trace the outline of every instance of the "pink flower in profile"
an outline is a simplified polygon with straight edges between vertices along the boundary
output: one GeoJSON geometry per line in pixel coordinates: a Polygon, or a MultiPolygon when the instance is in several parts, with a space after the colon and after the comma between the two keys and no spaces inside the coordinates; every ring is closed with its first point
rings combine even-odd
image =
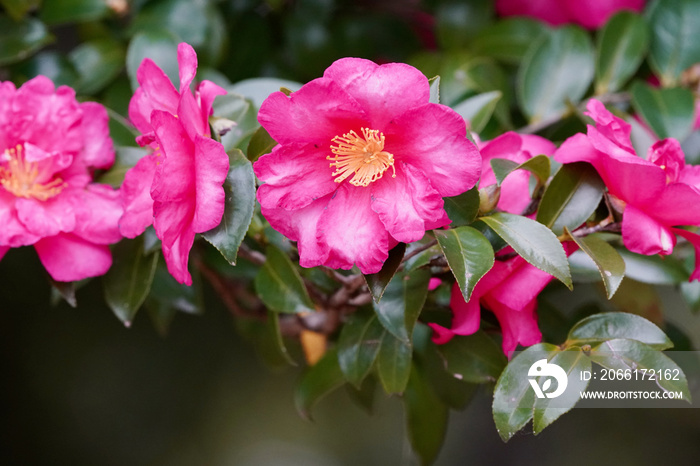
{"type": "MultiPolygon", "coordinates": [[[[587,162],[593,165],[605,183],[613,207],[622,212],[622,236],[625,247],[633,252],[648,255],[658,254],[667,255],[671,253],[676,243],[676,234],[680,235],[695,245],[696,249],[700,246],[700,236],[674,227],[682,225],[700,225],[700,167],[687,165],[679,142],[671,138],[659,141],[651,146],[646,159],[637,156],[630,142],[630,125],[607,110],[601,102],[593,99],[588,104],[588,114],[595,122],[596,126],[588,125],[587,136],[580,133],[566,140],[555,154],[555,159],[562,163],[587,162]]],[[[700,278],[700,264],[696,263],[696,268],[692,278],[700,278]]]]}
{"type": "Polygon", "coordinates": [[[412,242],[422,238],[426,230],[441,227],[451,223],[443,208],[443,197],[459,195],[474,186],[479,176],[481,161],[477,148],[467,139],[465,121],[447,106],[429,103],[430,93],[428,79],[410,65],[393,63],[380,66],[368,60],[347,57],[335,62],[326,70],[323,77],[313,80],[289,96],[281,92],[273,93],[262,105],[258,117],[261,124],[278,143],[271,153],[260,158],[254,165],[256,175],[265,183],[257,190],[262,212],[273,227],[298,244],[301,266],[308,267],[326,265],[335,268],[351,269],[355,263],[364,274],[380,271],[390,248],[399,242],[412,242]]]}
{"type": "Polygon", "coordinates": [[[219,224],[223,215],[225,194],[222,186],[229,169],[229,160],[222,145],[211,138],[208,120],[212,110],[212,104],[216,96],[226,94],[223,89],[209,81],[201,82],[194,93],[189,89],[197,70],[197,54],[187,43],[181,43],[178,47],[180,90],[176,90],[164,72],[148,58],[143,61],[137,72],[139,86],[129,104],[129,118],[143,134],[136,140],[142,145],[150,145],[154,152],[139,161],[126,175],[121,189],[125,211],[119,223],[119,227],[124,236],[132,238],[141,234],[152,223],[157,235],[161,240],[164,257],[170,273],[178,282],[191,285],[192,279],[188,269],[188,258],[195,234],[210,230],[219,224]]]}
{"type": "Polygon", "coordinates": [[[552,25],[558,25],[568,23],[575,23],[589,29],[597,29],[606,23],[609,18],[619,11],[624,10],[639,12],[643,10],[646,0],[600,0],[592,1],[570,0],[496,0],[496,10],[500,16],[527,16],[542,20],[552,25]]]}
{"type": "Polygon", "coordinates": [[[0,82],[0,224],[0,258],[11,248],[33,244],[42,263],[54,280],[68,282],[104,274],[113,262],[108,246],[121,238],[117,224],[122,211],[118,192],[108,186],[93,182],[92,170],[109,168],[115,159],[108,128],[108,117],[104,108],[96,103],[77,103],[74,90],[64,85],[55,90],[54,84],[45,76],[38,76],[16,89],[11,82],[0,82]]]}

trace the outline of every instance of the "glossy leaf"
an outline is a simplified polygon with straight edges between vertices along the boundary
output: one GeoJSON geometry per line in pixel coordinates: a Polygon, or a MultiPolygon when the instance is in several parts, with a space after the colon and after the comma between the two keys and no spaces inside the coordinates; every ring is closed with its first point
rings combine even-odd
{"type": "Polygon", "coordinates": [[[492,267],[494,263],[494,252],[488,240],[477,230],[468,226],[464,226],[453,229],[434,231],[435,236],[456,279],[465,301],[469,301],[473,290],[478,282],[492,267]]]}
{"type": "Polygon", "coordinates": [[[154,30],[137,33],[131,40],[127,49],[126,64],[126,68],[131,84],[133,91],[139,87],[137,79],[137,71],[144,58],[150,58],[161,68],[174,84],[177,84],[176,88],[179,87],[179,70],[177,56],[178,38],[171,33],[160,30],[154,30]]]}
{"type": "Polygon", "coordinates": [[[230,264],[235,265],[239,248],[245,236],[252,219],[255,207],[255,177],[252,166],[240,150],[234,149],[229,152],[230,168],[223,186],[225,191],[225,206],[222,220],[218,226],[202,234],[205,239],[215,247],[230,264]]]}
{"type": "Polygon", "coordinates": [[[649,43],[649,29],[643,17],[637,14],[627,11],[622,11],[611,18],[599,33],[596,42],[596,95],[619,91],[638,69],[648,51],[649,43]]]}
{"type": "Polygon", "coordinates": [[[265,305],[272,311],[282,313],[314,312],[315,308],[300,276],[293,264],[286,254],[273,245],[269,245],[266,249],[266,261],[256,276],[254,282],[256,292],[265,305]]]}
{"type": "Polygon", "coordinates": [[[348,381],[359,389],[363,381],[373,366],[380,348],[385,331],[374,314],[367,315],[358,311],[350,317],[343,326],[339,337],[337,350],[340,368],[348,381]]]}
{"type": "Polygon", "coordinates": [[[565,113],[567,109],[567,101],[576,104],[585,94],[593,78],[594,72],[594,50],[588,35],[578,26],[564,26],[549,33],[531,45],[519,71],[517,90],[522,109],[532,123],[565,113]]]}
{"type": "Polygon", "coordinates": [[[427,296],[427,288],[430,276],[429,271],[420,269],[410,272],[403,272],[396,274],[387,287],[380,302],[373,302],[374,309],[380,323],[386,329],[397,338],[409,344],[413,329],[427,296]]]}
{"type": "Polygon", "coordinates": [[[472,42],[471,48],[477,55],[493,57],[511,63],[517,64],[522,61],[532,43],[537,41],[545,33],[546,27],[542,22],[527,18],[506,18],[483,30],[472,42]]]}
{"type": "Polygon", "coordinates": [[[75,22],[82,22],[93,21],[104,17],[109,14],[109,2],[102,0],[42,0],[42,5],[40,11],[40,16],[41,20],[51,25],[75,22]]]}
{"type": "Polygon", "coordinates": [[[381,299],[387,287],[401,264],[406,248],[406,243],[400,243],[390,250],[388,258],[384,263],[381,270],[374,274],[369,274],[363,275],[374,300],[377,304],[381,299]]]}
{"type": "Polygon", "coordinates": [[[593,260],[601,275],[606,291],[608,299],[611,299],[617,290],[624,277],[625,269],[625,262],[617,251],[605,241],[594,235],[583,237],[572,236],[565,226],[564,230],[585,253],[593,260]]]}
{"type": "Polygon", "coordinates": [[[651,128],[660,139],[672,137],[682,141],[689,135],[692,130],[695,115],[694,98],[691,90],[680,88],[673,88],[659,89],[637,81],[631,88],[632,98],[632,104],[636,111],[651,128]]]}
{"type": "Polygon", "coordinates": [[[700,43],[696,40],[697,32],[700,28],[700,2],[693,0],[660,0],[651,4],[647,15],[651,30],[651,38],[649,62],[664,86],[676,85],[683,71],[695,63],[700,62],[700,43]]]}
{"type": "Polygon", "coordinates": [[[544,185],[549,177],[551,166],[551,160],[545,155],[537,155],[520,164],[508,159],[493,158],[490,161],[498,186],[500,186],[509,174],[516,170],[523,169],[535,175],[540,185],[544,185]]]}
{"type": "Polygon", "coordinates": [[[688,281],[689,274],[680,261],[673,257],[647,256],[633,253],[625,249],[619,249],[618,251],[624,260],[626,265],[626,276],[641,282],[651,284],[680,284],[688,281]]]}
{"type": "Polygon", "coordinates": [[[148,295],[154,278],[159,254],[155,253],[149,255],[145,254],[143,244],[143,236],[132,240],[124,239],[113,248],[113,263],[110,269],[103,278],[105,301],[113,312],[126,326],[130,326],[136,314],[148,295]]]}
{"type": "Polygon", "coordinates": [[[295,406],[301,417],[308,420],[312,419],[311,411],[314,406],[319,400],[345,383],[343,374],[338,363],[338,358],[335,349],[330,349],[315,365],[310,367],[304,372],[295,392],[295,406]]]}
{"type": "Polygon", "coordinates": [[[588,317],[580,321],[571,329],[567,338],[567,346],[575,345],[580,346],[586,344],[592,345],[604,341],[616,339],[629,339],[638,341],[658,350],[668,349],[673,346],[671,340],[653,323],[637,315],[626,313],[600,313],[588,317]]]}
{"type": "Polygon", "coordinates": [[[403,393],[408,382],[411,370],[412,354],[413,353],[410,341],[406,341],[397,338],[389,332],[385,331],[381,341],[381,345],[377,357],[377,373],[380,381],[384,389],[387,394],[403,393]]]}
{"type": "Polygon", "coordinates": [[[25,59],[51,41],[52,37],[43,23],[37,19],[29,18],[16,22],[5,16],[0,13],[0,65],[4,65],[16,62],[25,59]]]}
{"type": "Polygon", "coordinates": [[[252,162],[256,161],[263,155],[270,153],[277,143],[261,125],[252,135],[247,150],[247,157],[252,162]]]}
{"type": "Polygon", "coordinates": [[[467,336],[456,335],[449,342],[438,346],[438,350],[444,359],[447,370],[456,377],[467,382],[482,383],[496,381],[507,364],[507,360],[500,346],[491,338],[486,335],[481,329],[475,333],[467,336]]]}
{"type": "Polygon", "coordinates": [[[569,288],[573,287],[567,258],[562,245],[550,229],[537,222],[525,217],[506,213],[497,213],[480,219],[490,227],[502,238],[522,257],[531,264],[557,278],[569,288]]]}
{"type": "Polygon", "coordinates": [[[557,235],[562,235],[564,226],[573,231],[586,221],[596,209],[602,198],[605,186],[597,172],[590,164],[584,163],[563,164],[550,181],[543,195],[536,217],[537,221],[548,227],[557,235]]]}
{"type": "Polygon", "coordinates": [[[94,94],[101,90],[120,73],[124,65],[125,53],[122,47],[118,42],[108,39],[99,39],[83,43],[71,51],[69,58],[79,76],[79,80],[75,90],[82,94],[94,94]]]}
{"type": "Polygon", "coordinates": [[[476,218],[478,211],[480,202],[478,188],[475,187],[457,196],[444,198],[444,208],[449,218],[453,222],[449,225],[454,228],[472,223],[476,218]]]}
{"type": "Polygon", "coordinates": [[[465,100],[453,106],[453,110],[459,114],[468,122],[470,130],[480,133],[489,121],[494,112],[499,101],[503,96],[502,92],[497,90],[476,95],[465,100]]]}

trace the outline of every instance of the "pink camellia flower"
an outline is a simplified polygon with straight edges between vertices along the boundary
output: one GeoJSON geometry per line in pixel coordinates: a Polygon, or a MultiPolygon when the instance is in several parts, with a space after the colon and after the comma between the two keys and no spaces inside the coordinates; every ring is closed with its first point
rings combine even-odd
{"type": "Polygon", "coordinates": [[[592,1],[570,0],[496,0],[496,10],[500,16],[527,16],[542,20],[552,25],[558,25],[568,23],[575,23],[590,29],[597,29],[606,23],[609,18],[619,11],[626,10],[641,12],[645,6],[646,0],[600,0],[592,1]]]}
{"type": "Polygon", "coordinates": [[[126,175],[121,189],[125,211],[118,225],[123,235],[132,238],[141,234],[152,223],[157,235],[161,240],[164,257],[170,273],[178,282],[191,285],[192,279],[188,269],[188,258],[195,234],[210,230],[219,224],[223,215],[225,194],[222,186],[229,169],[229,160],[222,145],[211,138],[208,121],[215,97],[227,93],[209,80],[201,82],[194,93],[189,89],[197,70],[197,54],[187,43],[181,43],[178,47],[180,90],[176,90],[164,72],[151,59],[145,59],[138,69],[137,78],[140,85],[131,100],[129,107],[129,118],[143,134],[136,140],[142,145],[149,145],[154,151],[139,161],[126,175]]]}
{"type": "Polygon", "coordinates": [[[96,103],[77,103],[74,90],[65,85],[55,89],[54,84],[45,76],[38,76],[16,89],[11,82],[0,82],[0,224],[0,258],[11,248],[28,245],[34,246],[42,263],[54,280],[68,282],[104,274],[113,262],[108,245],[121,239],[117,224],[122,211],[118,190],[92,181],[92,170],[109,168],[115,159],[108,128],[108,117],[104,108],[96,103]]]}
{"type": "MultiPolygon", "coordinates": [[[[630,142],[630,125],[607,110],[601,102],[593,99],[588,103],[588,114],[595,122],[596,126],[588,125],[587,135],[578,134],[566,140],[555,154],[555,159],[561,163],[588,162],[594,166],[605,183],[613,207],[622,212],[622,236],[625,247],[633,252],[648,255],[658,254],[667,255],[671,253],[676,243],[676,233],[694,244],[696,248],[700,246],[700,236],[684,230],[672,227],[682,225],[700,225],[700,167],[687,165],[679,142],[671,138],[659,141],[651,146],[646,159],[637,156],[630,142]]],[[[700,265],[696,259],[696,268],[692,278],[699,278],[700,265]]]]}
{"type": "Polygon", "coordinates": [[[388,250],[399,242],[411,242],[421,239],[426,231],[451,223],[443,208],[443,197],[459,195],[474,186],[479,176],[481,161],[477,148],[467,139],[465,121],[447,106],[429,103],[430,93],[428,79],[410,65],[393,63],[380,66],[366,59],[346,58],[334,62],[321,77],[310,82],[289,96],[281,92],[273,93],[262,105],[258,117],[261,124],[279,144],[254,164],[256,175],[265,183],[257,190],[262,212],[273,227],[298,244],[301,266],[308,267],[326,265],[335,268],[351,269],[355,263],[363,273],[377,273],[388,256],[388,250]]]}

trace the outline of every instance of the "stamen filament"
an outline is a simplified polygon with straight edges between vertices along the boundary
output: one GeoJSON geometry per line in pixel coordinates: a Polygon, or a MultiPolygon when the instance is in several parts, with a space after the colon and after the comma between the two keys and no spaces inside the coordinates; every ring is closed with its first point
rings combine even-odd
{"type": "Polygon", "coordinates": [[[57,195],[62,191],[66,184],[61,178],[57,177],[46,183],[39,183],[35,181],[40,176],[39,165],[37,162],[28,162],[25,158],[22,145],[18,144],[15,148],[10,148],[6,149],[0,162],[6,161],[7,165],[4,167],[0,166],[0,184],[4,189],[18,197],[30,198],[45,201],[57,195]]]}
{"type": "Polygon", "coordinates": [[[334,156],[327,156],[327,160],[332,160],[330,167],[336,169],[332,174],[335,178],[335,183],[340,183],[350,177],[349,182],[355,186],[364,187],[381,178],[386,170],[391,167],[393,171],[392,177],[396,177],[393,154],[384,151],[385,137],[380,131],[361,127],[362,137],[353,130],[341,136],[335,136],[331,141],[337,145],[331,145],[331,150],[334,156]]]}

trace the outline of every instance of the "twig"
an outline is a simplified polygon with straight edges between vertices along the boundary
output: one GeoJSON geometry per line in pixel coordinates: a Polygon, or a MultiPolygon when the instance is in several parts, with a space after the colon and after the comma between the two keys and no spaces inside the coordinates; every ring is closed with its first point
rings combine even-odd
{"type": "Polygon", "coordinates": [[[429,249],[437,244],[437,240],[433,240],[415,249],[409,253],[404,256],[402,260],[402,263],[408,261],[408,260],[424,251],[428,250],[429,249]]]}
{"type": "Polygon", "coordinates": [[[266,256],[263,254],[250,248],[244,243],[242,243],[237,254],[241,257],[257,265],[263,265],[266,261],[266,256]]]}

